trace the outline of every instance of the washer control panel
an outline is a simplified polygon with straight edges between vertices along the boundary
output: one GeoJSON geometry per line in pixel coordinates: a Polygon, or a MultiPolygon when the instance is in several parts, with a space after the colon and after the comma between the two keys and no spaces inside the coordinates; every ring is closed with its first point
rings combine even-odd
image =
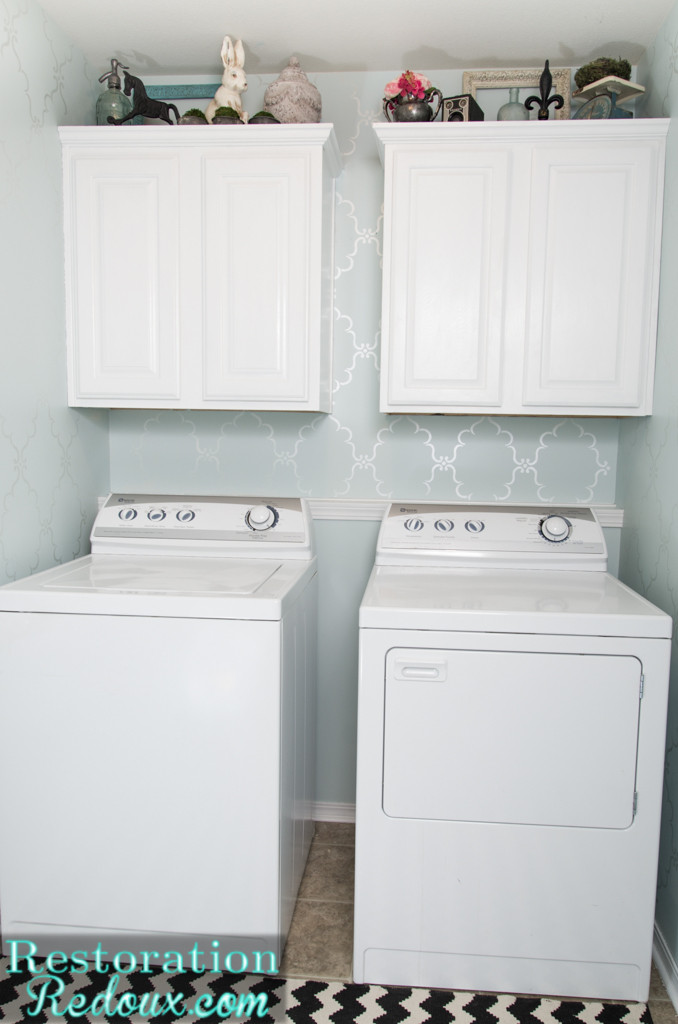
{"type": "Polygon", "coordinates": [[[377,546],[377,564],[411,565],[424,564],[515,567],[535,567],[572,569],[585,568],[604,571],[607,566],[607,552],[602,529],[591,508],[578,506],[454,505],[427,503],[392,503],[384,516],[377,546]]]}
{"type": "Polygon", "coordinates": [[[151,553],[202,554],[229,554],[240,550],[244,556],[261,553],[268,557],[312,557],[310,516],[305,501],[295,498],[271,499],[263,497],[199,496],[129,494],[111,494],[106,500],[95,521],[91,536],[93,553],[133,551],[151,553]]]}

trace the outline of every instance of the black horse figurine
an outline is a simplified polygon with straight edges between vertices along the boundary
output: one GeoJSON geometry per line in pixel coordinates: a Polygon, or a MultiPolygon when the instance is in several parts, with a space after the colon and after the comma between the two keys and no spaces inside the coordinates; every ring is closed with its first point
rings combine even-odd
{"type": "Polygon", "coordinates": [[[174,111],[175,123],[179,121],[179,113],[177,107],[171,103],[149,97],[142,81],[137,77],[126,72],[124,72],[124,93],[128,96],[132,95],[133,108],[129,114],[121,118],[108,117],[108,122],[117,125],[123,124],[139,115],[149,118],[160,118],[169,124],[173,123],[170,116],[170,111],[174,111]]]}

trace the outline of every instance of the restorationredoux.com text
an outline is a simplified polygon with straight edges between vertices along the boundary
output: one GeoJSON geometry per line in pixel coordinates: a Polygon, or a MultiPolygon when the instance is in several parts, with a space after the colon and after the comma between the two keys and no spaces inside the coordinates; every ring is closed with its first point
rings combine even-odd
{"type": "Polygon", "coordinates": [[[59,950],[40,952],[37,944],[30,940],[6,940],[9,951],[8,974],[30,974],[25,986],[30,1004],[23,1011],[33,1019],[46,1012],[68,1020],[87,1015],[126,1018],[134,1014],[151,1019],[173,1014],[172,1019],[183,1016],[218,1019],[265,1016],[268,1010],[266,993],[223,993],[220,997],[208,992],[190,998],[174,987],[166,993],[151,991],[140,994],[130,991],[118,993],[121,977],[135,972],[148,975],[160,972],[168,975],[218,973],[278,974],[276,956],[272,951],[245,953],[235,949],[222,954],[218,940],[212,940],[210,950],[202,950],[197,941],[188,952],[147,950],[135,953],[123,950],[110,955],[99,942],[93,950],[79,950],[69,954],[59,950]],[[101,975],[106,987],[92,998],[90,984],[87,995],[81,991],[66,997],[63,974],[78,975],[93,972],[101,975]]]}

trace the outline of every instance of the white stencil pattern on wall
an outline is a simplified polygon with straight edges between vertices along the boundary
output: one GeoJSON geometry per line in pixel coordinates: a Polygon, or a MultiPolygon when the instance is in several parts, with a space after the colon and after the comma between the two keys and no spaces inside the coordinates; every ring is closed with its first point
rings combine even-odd
{"type": "Polygon", "coordinates": [[[97,494],[108,481],[107,415],[76,414],[66,407],[60,152],[56,126],[70,119],[85,121],[92,103],[92,81],[83,61],[32,0],[0,0],[0,91],[3,97],[2,138],[0,142],[0,279],[2,283],[0,347],[3,371],[0,377],[0,583],[85,553],[97,494]]]}
{"type": "MultiPolygon", "coordinates": [[[[622,424],[619,457],[619,499],[625,510],[619,573],[622,579],[678,620],[678,407],[675,399],[678,386],[678,352],[675,341],[678,318],[678,296],[673,285],[678,273],[678,142],[672,129],[667,140],[659,320],[654,412],[650,418],[622,424]]],[[[678,700],[678,645],[674,628],[662,815],[656,919],[674,962],[678,962],[678,700]]],[[[639,66],[638,79],[646,86],[645,109],[638,112],[643,116],[676,116],[678,112],[678,5],[674,7],[656,41],[639,66]]]]}
{"type": "Polygon", "coordinates": [[[353,135],[348,137],[348,141],[344,140],[341,154],[344,160],[353,155],[356,151],[356,146],[357,140],[363,128],[369,129],[375,118],[375,110],[368,106],[363,106],[359,93],[355,89],[352,95],[352,100],[356,110],[355,125],[353,135]]]}
{"type": "Polygon", "coordinates": [[[227,479],[239,481],[235,489],[268,494],[261,481],[276,481],[270,493],[300,494],[311,497],[411,497],[463,501],[521,501],[594,503],[601,478],[611,474],[610,460],[601,453],[596,436],[577,422],[563,420],[542,433],[530,449],[505,426],[490,417],[480,417],[459,430],[459,418],[453,419],[458,431],[451,435],[443,422],[432,429],[410,416],[391,417],[373,439],[362,439],[337,417],[319,415],[293,433],[276,428],[263,413],[246,412],[231,414],[221,421],[217,436],[210,429],[212,414],[175,412],[159,412],[145,418],[140,435],[134,443],[138,481],[145,480],[156,490],[166,489],[168,476],[175,471],[177,461],[190,473],[196,487],[208,494],[227,479]],[[318,465],[318,448],[323,450],[327,470],[321,476],[318,465]]]}
{"type": "Polygon", "coordinates": [[[409,498],[470,501],[491,500],[614,504],[618,424],[615,420],[557,421],[544,417],[388,416],[378,412],[383,210],[383,173],[371,124],[381,116],[380,96],[385,79],[382,73],[361,74],[362,91],[347,101],[345,74],[317,75],[323,98],[323,119],[333,122],[344,161],[335,202],[335,247],[333,411],[330,415],[275,413],[148,413],[129,411],[111,413],[111,446],[113,489],[146,488],[157,490],[303,495],[320,498],[409,498]]]}
{"type": "Polygon", "coordinates": [[[0,456],[2,499],[0,507],[0,562],[5,579],[20,578],[41,567],[69,560],[87,551],[91,510],[81,496],[81,475],[89,476],[88,468],[82,465],[77,420],[41,404],[32,412],[24,429],[15,421],[0,417],[0,456]]]}
{"type": "Polygon", "coordinates": [[[353,269],[359,246],[364,245],[374,245],[376,253],[382,258],[381,242],[381,228],[383,220],[383,211],[375,227],[363,228],[359,227],[353,203],[337,194],[335,202],[335,215],[338,219],[345,206],[344,214],[353,225],[354,237],[354,242],[352,250],[342,254],[342,265],[335,264],[335,278],[353,269]]]}
{"type": "Polygon", "coordinates": [[[358,361],[364,359],[373,362],[376,371],[379,372],[379,335],[372,341],[365,341],[358,343],[350,318],[345,314],[341,314],[336,308],[334,312],[337,325],[335,332],[340,325],[347,336],[353,339],[353,356],[350,364],[344,368],[342,377],[334,381],[333,388],[334,396],[342,388],[351,384],[358,361]]]}

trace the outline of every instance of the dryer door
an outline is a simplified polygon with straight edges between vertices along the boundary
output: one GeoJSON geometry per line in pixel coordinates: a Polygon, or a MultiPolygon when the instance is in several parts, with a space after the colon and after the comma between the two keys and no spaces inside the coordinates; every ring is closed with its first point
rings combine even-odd
{"type": "Polygon", "coordinates": [[[383,809],[388,816],[398,817],[623,829],[633,821],[640,696],[641,662],[632,656],[503,651],[393,649],[387,654],[385,696],[383,809]]]}

